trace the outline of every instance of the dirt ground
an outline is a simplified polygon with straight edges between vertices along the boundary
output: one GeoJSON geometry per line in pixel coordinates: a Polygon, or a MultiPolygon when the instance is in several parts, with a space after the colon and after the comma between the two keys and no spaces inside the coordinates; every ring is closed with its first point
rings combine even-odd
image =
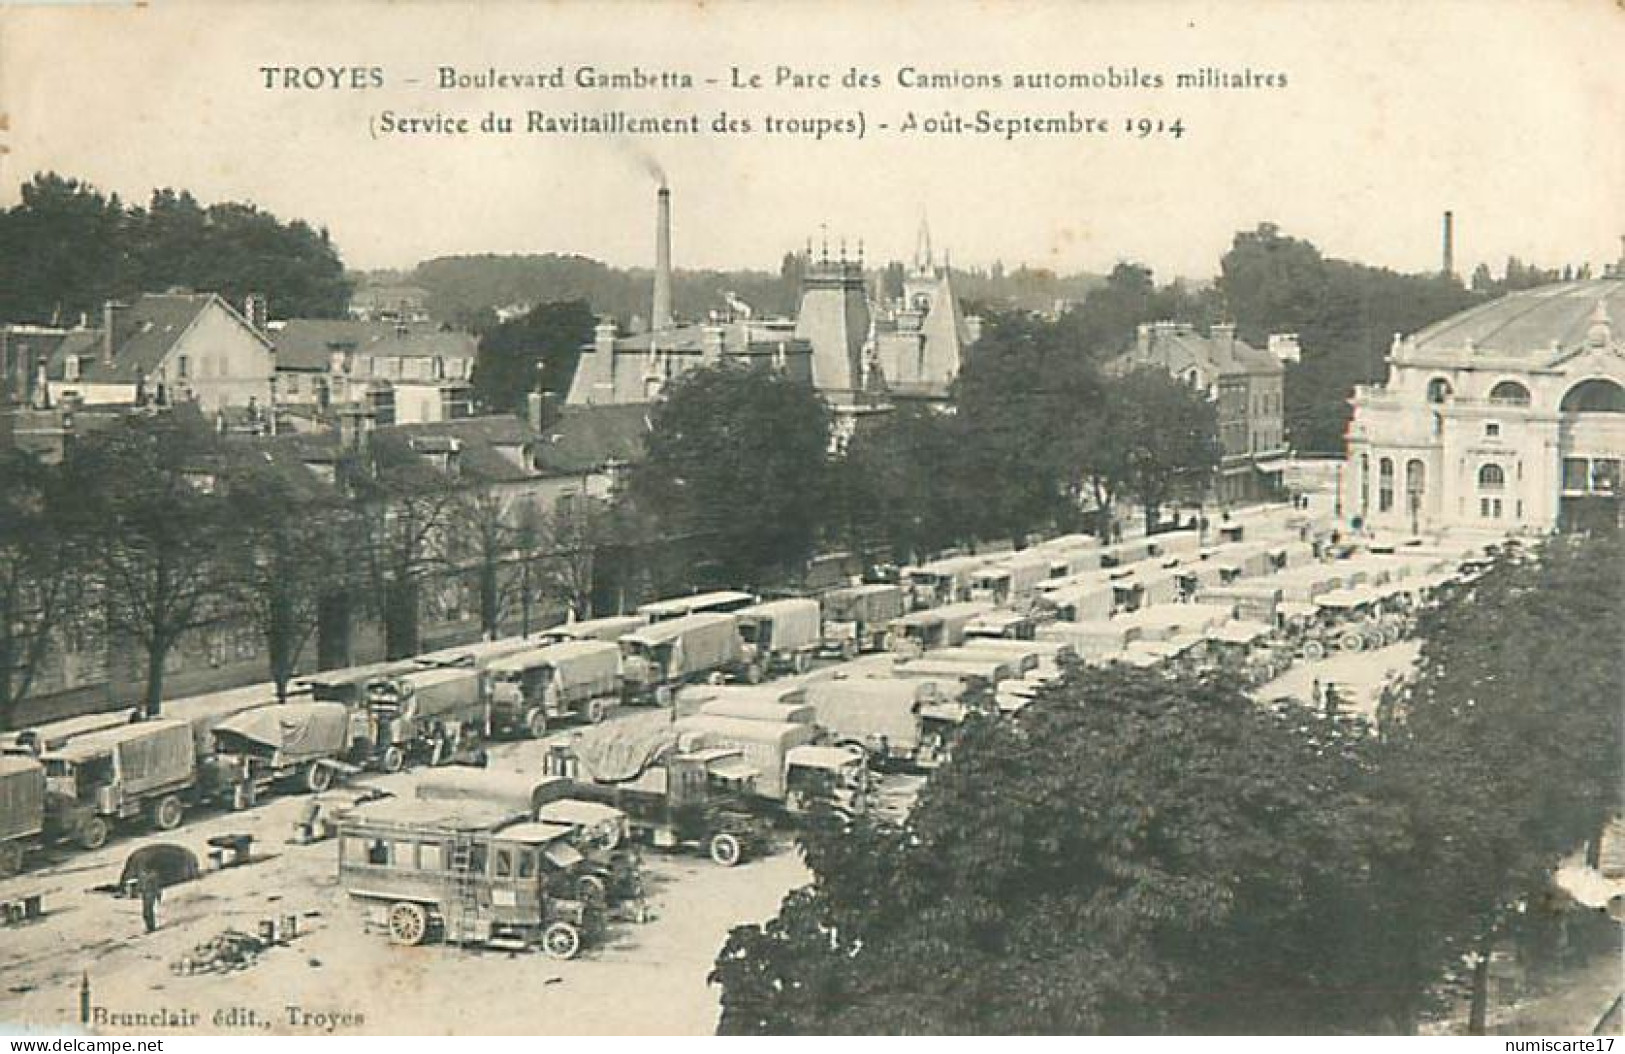
{"type": "MultiPolygon", "coordinates": [[[[706,976],[731,927],[772,917],[785,893],[808,878],[793,847],[727,870],[700,857],[647,855],[650,921],[612,925],[606,944],[566,963],[531,954],[465,951],[444,946],[394,947],[383,935],[363,932],[361,913],[336,883],[336,843],[285,844],[304,805],[288,796],[249,812],[217,814],[186,825],[171,838],[126,838],[97,853],[72,855],[0,885],[0,899],[32,892],[43,893],[47,916],[38,923],[0,931],[0,1022],[57,1032],[78,1027],[80,977],[89,975],[94,1012],[89,1031],[111,1034],[214,1033],[521,1034],[541,1032],[596,1034],[711,1034],[719,1007],[706,976]],[[227,833],[253,833],[256,860],[165,891],[157,933],[144,934],[139,903],[93,890],[116,879],[129,851],[159,840],[185,845],[204,859],[207,837],[227,833]],[[254,933],[263,919],[298,915],[300,935],[236,972],[177,975],[170,968],[192,949],[228,929],[254,933]],[[174,1021],[167,1027],[115,1015],[167,1013],[174,1021]]],[[[492,768],[528,769],[542,746],[531,743],[499,747],[492,768]]],[[[419,771],[378,780],[396,794],[410,793],[419,771]]]]}

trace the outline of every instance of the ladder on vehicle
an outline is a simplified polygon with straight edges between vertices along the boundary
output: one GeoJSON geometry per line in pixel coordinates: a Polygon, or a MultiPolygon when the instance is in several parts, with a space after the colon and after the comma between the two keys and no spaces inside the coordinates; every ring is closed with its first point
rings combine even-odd
{"type": "Polygon", "coordinates": [[[450,863],[453,874],[454,898],[450,906],[454,919],[448,919],[448,939],[454,934],[457,941],[465,941],[473,938],[472,928],[478,917],[477,885],[479,876],[474,873],[474,841],[467,834],[458,834],[453,843],[450,863]]]}

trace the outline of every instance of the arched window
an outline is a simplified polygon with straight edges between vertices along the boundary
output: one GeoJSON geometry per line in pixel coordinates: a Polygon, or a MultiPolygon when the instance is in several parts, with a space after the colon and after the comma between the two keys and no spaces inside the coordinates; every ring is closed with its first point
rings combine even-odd
{"type": "Polygon", "coordinates": [[[1379,512],[1387,512],[1392,510],[1394,502],[1395,468],[1392,458],[1383,457],[1379,462],[1379,512]]]}
{"type": "Polygon", "coordinates": [[[1625,413],[1625,389],[1617,382],[1602,378],[1593,378],[1581,382],[1569,390],[1562,399],[1560,409],[1564,412],[1592,413],[1596,412],[1625,413]]]}
{"type": "Polygon", "coordinates": [[[1430,403],[1436,404],[1445,402],[1451,395],[1453,390],[1448,380],[1441,377],[1429,381],[1427,389],[1427,398],[1430,403]]]}
{"type": "Polygon", "coordinates": [[[1492,388],[1489,398],[1493,402],[1509,405],[1528,406],[1531,400],[1529,390],[1522,384],[1516,381],[1506,380],[1497,384],[1492,388]]]}
{"type": "Polygon", "coordinates": [[[1481,467],[1478,473],[1478,486],[1480,490],[1493,491],[1503,490],[1505,486],[1505,473],[1500,465],[1493,463],[1487,463],[1481,467]]]}
{"type": "Polygon", "coordinates": [[[1425,463],[1419,459],[1412,459],[1407,462],[1406,469],[1406,493],[1413,501],[1413,505],[1419,504],[1419,500],[1425,491],[1425,463]]]}

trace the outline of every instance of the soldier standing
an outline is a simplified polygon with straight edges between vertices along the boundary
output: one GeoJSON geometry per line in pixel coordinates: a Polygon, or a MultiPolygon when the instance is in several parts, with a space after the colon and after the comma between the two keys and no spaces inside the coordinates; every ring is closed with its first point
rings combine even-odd
{"type": "Polygon", "coordinates": [[[161,896],[162,884],[156,871],[149,867],[141,871],[137,880],[138,893],[141,899],[143,919],[147,933],[155,932],[158,924],[156,912],[161,896]]]}

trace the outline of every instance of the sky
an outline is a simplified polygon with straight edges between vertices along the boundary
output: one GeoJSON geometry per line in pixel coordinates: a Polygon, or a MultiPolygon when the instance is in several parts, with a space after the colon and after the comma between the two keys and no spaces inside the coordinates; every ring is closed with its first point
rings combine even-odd
{"type": "Polygon", "coordinates": [[[805,0],[557,0],[539,3],[243,2],[0,8],[0,206],[36,171],[55,170],[140,201],[157,185],[190,189],[201,201],[241,200],[328,228],[350,267],[403,267],[444,254],[574,252],[624,266],[653,261],[653,160],[673,187],[674,259],[679,267],[776,269],[783,254],[817,240],[863,242],[869,261],[911,257],[922,215],[956,266],[1019,265],[1101,272],[1124,258],[1149,264],[1159,276],[1210,277],[1235,233],[1267,220],[1337,256],[1415,272],[1439,267],[1441,212],[1454,210],[1458,271],[1516,256],[1547,265],[1618,260],[1625,219],[1625,6],[1606,0],[1221,2],[805,0]],[[750,118],[752,133],[690,137],[376,134],[386,112],[411,117],[555,114],[622,110],[651,115],[750,118]],[[438,67],[462,70],[684,72],[696,82],[688,89],[438,90],[438,67]],[[1285,76],[1286,88],[1012,90],[1017,72],[1173,73],[1204,68],[1285,76]],[[1107,134],[1003,138],[899,131],[906,118],[983,110],[1002,115],[1075,115],[1109,121],[1107,134]],[[266,87],[266,68],[377,68],[383,85],[301,88],[266,87]],[[854,119],[862,113],[866,135],[821,139],[762,131],[762,117],[854,119]],[[903,67],[938,73],[999,73],[1007,87],[957,90],[902,86],[903,67]],[[1139,117],[1183,120],[1183,137],[1124,135],[1122,122],[1139,117]],[[832,88],[774,87],[778,67],[834,77],[832,88]],[[880,87],[843,89],[839,79],[852,68],[879,77],[880,87]],[[768,86],[730,88],[735,68],[768,86]]]}

